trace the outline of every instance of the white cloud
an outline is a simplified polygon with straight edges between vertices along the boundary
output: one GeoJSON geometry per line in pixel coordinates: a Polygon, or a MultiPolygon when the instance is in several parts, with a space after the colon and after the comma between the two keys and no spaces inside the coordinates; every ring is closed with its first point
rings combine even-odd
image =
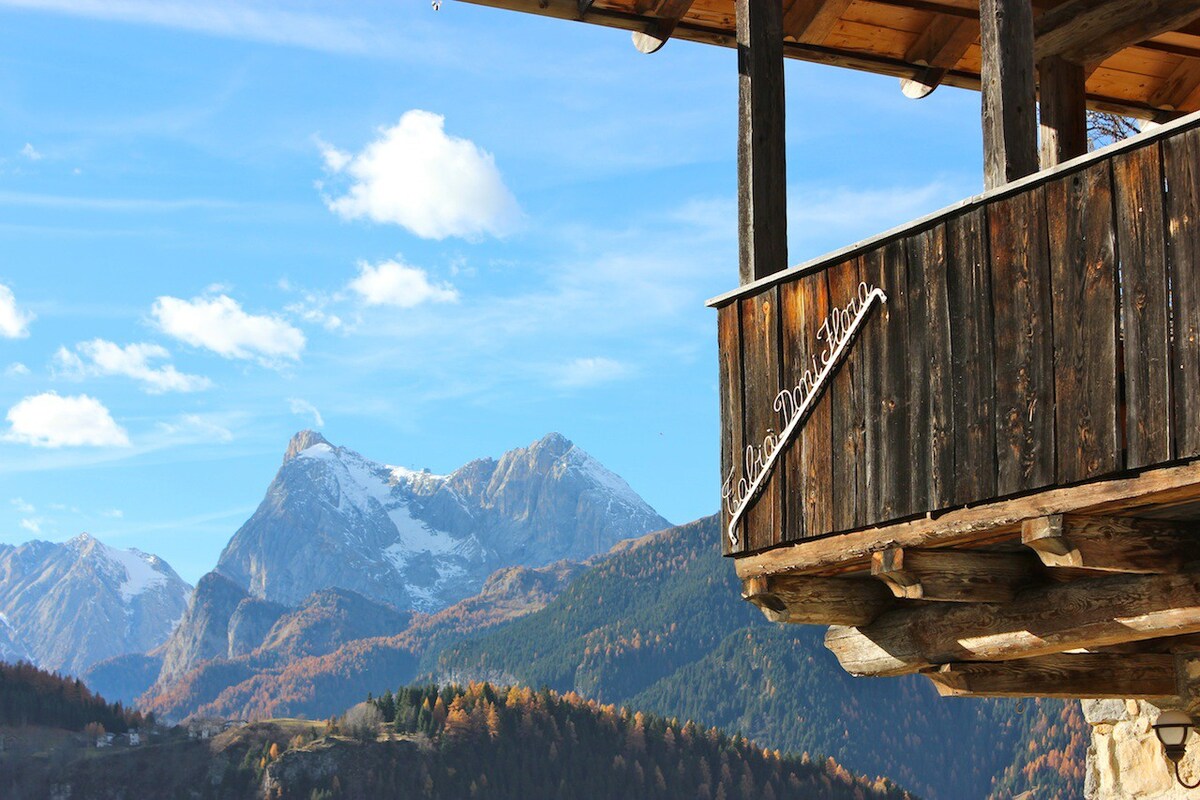
{"type": "Polygon", "coordinates": [[[420,110],[406,112],[394,127],[380,129],[380,137],[356,155],[322,144],[325,166],[332,174],[348,176],[351,184],[343,196],[325,199],[330,210],[347,219],[367,218],[375,222],[397,224],[424,238],[502,236],[514,229],[521,215],[517,201],[504,183],[492,155],[469,140],[445,134],[443,116],[420,110]]]}
{"type": "Polygon", "coordinates": [[[29,503],[22,498],[18,497],[11,499],[10,503],[17,512],[21,514],[32,514],[36,512],[36,508],[33,504],[29,503]]]}
{"type": "Polygon", "coordinates": [[[30,374],[29,368],[24,364],[20,362],[13,362],[6,367],[5,374],[8,377],[13,377],[26,376],[30,374]]]}
{"type": "Polygon", "coordinates": [[[626,364],[607,357],[588,357],[575,359],[555,368],[553,382],[561,388],[573,389],[591,387],[623,378],[629,375],[631,371],[626,364]]]}
{"type": "Polygon", "coordinates": [[[32,144],[27,142],[20,151],[20,154],[27,159],[33,161],[37,161],[43,159],[43,154],[38,151],[32,144]]]}
{"type": "Polygon", "coordinates": [[[3,438],[37,447],[56,448],[66,446],[130,446],[128,434],[114,420],[109,411],[101,402],[87,395],[61,396],[53,391],[23,398],[6,412],[10,428],[3,438]]]}
{"type": "Polygon", "coordinates": [[[457,301],[459,296],[457,290],[449,284],[436,285],[430,282],[428,274],[424,270],[393,260],[387,260],[373,266],[365,262],[359,262],[359,275],[348,286],[368,305],[384,305],[405,308],[411,308],[426,302],[444,303],[457,301]]]}
{"type": "Polygon", "coordinates": [[[306,400],[299,398],[289,398],[289,405],[291,413],[299,415],[311,415],[313,422],[317,428],[322,428],[325,424],[324,420],[320,412],[313,404],[306,400]]]}
{"type": "Polygon", "coordinates": [[[37,534],[41,532],[41,527],[43,520],[40,518],[24,518],[19,521],[20,527],[32,533],[37,534]]]}
{"type": "Polygon", "coordinates": [[[113,509],[103,510],[99,512],[102,517],[113,519],[120,519],[124,517],[124,512],[120,509],[113,509]]]}
{"type": "Polygon", "coordinates": [[[163,346],[146,343],[135,343],[123,346],[100,338],[77,344],[74,352],[60,347],[54,358],[57,367],[69,375],[77,377],[96,376],[125,376],[141,382],[148,393],[155,394],[170,392],[192,392],[209,388],[212,382],[206,377],[182,373],[171,364],[152,366],[151,362],[170,358],[169,352],[163,346]]]}
{"type": "Polygon", "coordinates": [[[18,307],[15,296],[9,287],[0,283],[0,338],[22,338],[28,336],[28,324],[34,320],[34,315],[18,307]]]}
{"type": "Polygon", "coordinates": [[[272,365],[284,360],[298,360],[306,343],[303,332],[278,316],[247,314],[239,303],[226,295],[222,294],[214,297],[198,297],[188,300],[167,296],[157,298],[151,312],[161,331],[188,344],[210,350],[227,358],[256,359],[261,363],[272,365]]]}

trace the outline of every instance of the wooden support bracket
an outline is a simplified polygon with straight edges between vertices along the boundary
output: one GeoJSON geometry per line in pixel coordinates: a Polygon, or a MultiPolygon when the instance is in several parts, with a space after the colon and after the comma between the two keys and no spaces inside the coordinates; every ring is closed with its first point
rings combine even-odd
{"type": "Polygon", "coordinates": [[[893,548],[872,554],[871,574],[885,583],[897,598],[946,602],[1007,602],[1013,599],[1018,589],[1033,577],[1035,562],[1026,554],[952,550],[919,550],[893,548]]]}
{"type": "Polygon", "coordinates": [[[1151,701],[1178,701],[1179,691],[1175,656],[1158,654],[1121,655],[1088,653],[1051,655],[1019,661],[960,663],[945,664],[922,672],[934,683],[939,695],[959,697],[1020,697],[1145,699],[1151,701]]]}
{"type": "Polygon", "coordinates": [[[743,581],[743,598],[760,608],[768,619],[774,622],[826,625],[868,625],[894,603],[884,587],[875,581],[863,579],[779,575],[770,577],[751,578],[743,581]]]}
{"type": "Polygon", "coordinates": [[[1008,661],[1070,651],[1200,632],[1200,572],[1190,570],[1166,575],[1127,575],[1099,577],[1041,586],[1021,592],[1012,603],[934,604],[889,610],[869,625],[854,627],[833,626],[824,641],[850,674],[876,676],[910,674],[932,666],[961,661],[1008,661]]]}
{"type": "Polygon", "coordinates": [[[1153,574],[1164,574],[1179,570],[1186,561],[1200,559],[1200,537],[1194,524],[1128,518],[1067,515],[1050,515],[1024,521],[1022,528],[1022,542],[1034,550],[1045,566],[1057,568],[1078,568],[1110,572],[1153,574]]]}
{"type": "Polygon", "coordinates": [[[638,51],[646,54],[655,53],[665,45],[682,19],[686,15],[693,3],[693,0],[660,0],[656,12],[657,18],[646,31],[632,31],[632,40],[635,47],[638,51]]]}

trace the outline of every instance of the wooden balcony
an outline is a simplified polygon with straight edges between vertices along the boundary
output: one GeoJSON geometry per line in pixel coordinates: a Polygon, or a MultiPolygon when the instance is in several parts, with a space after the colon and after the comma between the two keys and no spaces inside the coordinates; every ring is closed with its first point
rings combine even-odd
{"type": "MultiPolygon", "coordinates": [[[[859,626],[831,633],[831,645],[849,670],[862,674],[898,674],[964,662],[1030,658],[1073,693],[1060,667],[1038,659],[1072,649],[1200,632],[1200,578],[1180,566],[1200,558],[1200,236],[1200,114],[1147,134],[984,194],[897,229],[715,299],[719,331],[725,542],[751,599],[777,620],[859,626]],[[1110,619],[1123,603],[1101,612],[1110,628],[1102,634],[1054,637],[1014,606],[1020,602],[1052,614],[1079,599],[1137,594],[1146,573],[1184,581],[1141,612],[1169,616],[1135,631],[1110,619]],[[1022,637],[975,651],[956,643],[955,635],[995,634],[1012,613],[1022,637]],[[902,618],[905,634],[862,634],[910,607],[930,619],[902,618]],[[788,440],[780,437],[808,393],[815,400],[788,440]],[[931,630],[945,630],[942,650],[922,650],[931,630]],[[887,296],[863,309],[865,292],[876,287],[887,296]],[[830,357],[830,335],[843,342],[844,358],[830,357]],[[848,322],[860,310],[861,326],[847,336],[848,322]],[[961,627],[938,614],[959,613],[961,627]],[[823,365],[831,378],[817,387],[823,365]]],[[[993,686],[975,671],[943,675],[942,688],[993,686]]],[[[1125,697],[1144,691],[1125,683],[1110,688],[1125,697]]],[[[1142,685],[1164,694],[1165,678],[1142,685]]],[[[1098,665],[1073,663],[1095,679],[1098,665]]],[[[1093,679],[1074,694],[1100,691],[1093,679]]]]}

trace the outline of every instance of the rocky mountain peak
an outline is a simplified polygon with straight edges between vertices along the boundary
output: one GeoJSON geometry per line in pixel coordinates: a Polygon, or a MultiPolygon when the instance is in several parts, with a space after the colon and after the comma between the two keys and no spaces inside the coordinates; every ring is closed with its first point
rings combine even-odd
{"type": "Polygon", "coordinates": [[[302,430],[295,434],[291,439],[287,447],[283,461],[285,464],[301,452],[319,444],[324,444],[332,447],[326,439],[318,432],[310,430],[302,430]]]}

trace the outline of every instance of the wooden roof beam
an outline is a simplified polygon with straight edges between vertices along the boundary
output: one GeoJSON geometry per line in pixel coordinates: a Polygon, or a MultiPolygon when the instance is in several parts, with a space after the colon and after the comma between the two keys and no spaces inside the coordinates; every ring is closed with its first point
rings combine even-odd
{"type": "Polygon", "coordinates": [[[647,54],[656,52],[664,46],[682,19],[691,8],[694,0],[660,0],[653,13],[656,18],[645,31],[634,31],[632,35],[633,45],[641,52],[647,54]]]}
{"type": "Polygon", "coordinates": [[[869,624],[894,603],[888,592],[880,583],[867,579],[779,575],[766,578],[751,578],[743,582],[743,598],[760,608],[766,617],[773,622],[822,625],[839,624],[848,625],[869,624]]]}
{"type": "Polygon", "coordinates": [[[783,34],[803,44],[820,44],[827,37],[853,0],[791,0],[784,10],[783,25],[783,34]]]}
{"type": "Polygon", "coordinates": [[[1200,88],[1200,59],[1184,57],[1162,85],[1150,99],[1151,105],[1164,108],[1177,109],[1185,105],[1200,88]]]}
{"type": "Polygon", "coordinates": [[[1069,0],[1041,14],[1035,25],[1035,55],[1038,60],[1051,56],[1059,56],[1081,64],[1099,62],[1125,48],[1164,33],[1172,31],[1200,18],[1200,0],[1069,0]]]}
{"type": "Polygon", "coordinates": [[[925,67],[910,78],[901,78],[901,87],[905,96],[915,99],[923,98],[934,91],[949,71],[955,67],[970,47],[979,38],[979,28],[977,20],[937,14],[905,54],[905,60],[925,67]]]}
{"type": "Polygon", "coordinates": [[[1054,568],[1079,568],[1110,572],[1153,574],[1163,574],[1180,569],[1186,561],[1196,559],[1200,554],[1200,536],[1193,525],[1179,523],[1125,518],[1066,515],[1050,515],[1025,521],[1022,528],[1022,542],[1036,552],[1044,565],[1054,568]]]}
{"type": "Polygon", "coordinates": [[[923,550],[892,548],[872,555],[871,575],[882,581],[897,598],[943,602],[1007,602],[1014,598],[1017,590],[1032,579],[1036,562],[1028,554],[957,550],[923,550]]]}
{"type": "Polygon", "coordinates": [[[941,664],[965,661],[1008,661],[1130,642],[1200,632],[1200,571],[1191,570],[1168,575],[1109,576],[1041,586],[1023,592],[1011,603],[935,604],[890,610],[867,626],[832,626],[824,642],[848,673],[863,676],[888,676],[914,673],[941,664]]]}
{"type": "Polygon", "coordinates": [[[954,697],[1044,697],[1070,699],[1142,699],[1151,701],[1178,700],[1179,693],[1176,656],[1160,654],[1062,654],[1032,658],[1020,661],[946,664],[923,673],[932,681],[940,695],[954,697]]]}

